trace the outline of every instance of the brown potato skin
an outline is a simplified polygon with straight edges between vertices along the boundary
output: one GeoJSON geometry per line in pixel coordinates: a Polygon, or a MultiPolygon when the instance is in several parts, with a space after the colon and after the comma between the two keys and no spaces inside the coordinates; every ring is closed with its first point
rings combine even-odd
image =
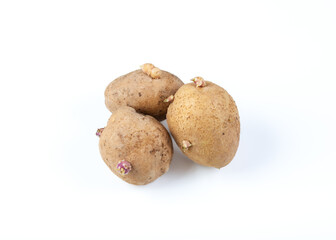
{"type": "Polygon", "coordinates": [[[153,79],[141,70],[136,70],[120,77],[111,82],[107,87],[105,91],[105,104],[108,109],[113,112],[122,106],[129,106],[133,108],[138,112],[152,116],[160,121],[165,119],[167,110],[169,103],[163,103],[164,99],[174,94],[184,83],[176,76],[168,72],[161,70],[161,77],[158,79],[153,79]]]}
{"type": "Polygon", "coordinates": [[[227,91],[221,87],[211,82],[206,81],[206,87],[196,88],[194,83],[186,84],[179,89],[174,96],[174,100],[169,106],[167,114],[167,121],[171,134],[182,151],[182,141],[187,140],[191,142],[192,146],[183,152],[190,158],[190,159],[199,164],[212,167],[219,168],[223,167],[230,163],[236,152],[239,144],[240,132],[240,122],[238,110],[234,101],[227,91]]]}
{"type": "Polygon", "coordinates": [[[173,153],[172,141],[167,131],[161,123],[151,116],[145,116],[136,112],[133,108],[127,107],[121,107],[113,113],[109,120],[100,137],[99,146],[100,152],[103,159],[113,173],[125,181],[132,184],[139,185],[147,184],[153,181],[168,171],[173,153]],[[132,164],[132,170],[126,175],[122,175],[117,169],[117,165],[120,160],[125,160],[132,164]]]}

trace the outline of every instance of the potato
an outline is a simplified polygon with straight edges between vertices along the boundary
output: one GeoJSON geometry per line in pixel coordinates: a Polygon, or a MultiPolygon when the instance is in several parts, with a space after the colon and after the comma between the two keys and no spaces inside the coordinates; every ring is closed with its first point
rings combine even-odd
{"type": "Polygon", "coordinates": [[[144,64],[141,70],[134,71],[120,77],[111,82],[107,87],[105,91],[105,103],[107,108],[112,112],[113,112],[122,106],[129,106],[133,108],[138,112],[150,115],[161,121],[165,119],[167,110],[169,103],[163,101],[167,98],[175,93],[184,83],[177,77],[169,72],[163,71],[155,67],[151,64],[144,64]]]}
{"type": "Polygon", "coordinates": [[[170,104],[167,114],[167,122],[171,133],[177,144],[188,157],[195,162],[202,165],[211,167],[220,168],[226,166],[233,158],[238,148],[240,135],[240,123],[238,110],[234,101],[230,95],[221,87],[211,82],[205,81],[199,77],[193,80],[196,84],[192,83],[183,85],[176,93],[174,97],[174,101],[170,104]]]}
{"type": "Polygon", "coordinates": [[[102,158],[115,175],[129,183],[137,185],[142,185],[150,183],[168,171],[173,154],[172,141],[166,129],[154,118],[150,116],[145,116],[138,113],[132,108],[124,106],[114,112],[108,121],[107,126],[102,130],[98,130],[97,135],[100,135],[99,147],[102,158]]]}

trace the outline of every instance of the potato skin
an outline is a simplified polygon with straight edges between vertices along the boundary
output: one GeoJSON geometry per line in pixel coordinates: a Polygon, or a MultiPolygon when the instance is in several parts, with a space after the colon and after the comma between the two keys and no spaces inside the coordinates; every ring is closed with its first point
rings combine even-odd
{"type": "Polygon", "coordinates": [[[224,167],[231,162],[238,148],[240,135],[240,123],[238,110],[234,101],[227,91],[213,83],[206,81],[206,87],[196,88],[194,83],[186,84],[179,89],[174,96],[174,100],[169,106],[167,114],[167,121],[171,134],[182,151],[182,140],[188,140],[193,145],[183,152],[192,160],[202,165],[218,168],[224,167]]]}
{"type": "Polygon", "coordinates": [[[99,146],[100,152],[103,159],[113,173],[125,181],[132,184],[139,185],[147,184],[153,181],[168,171],[173,153],[172,141],[166,129],[154,118],[150,116],[145,116],[136,112],[133,108],[127,107],[121,107],[113,113],[109,120],[100,137],[99,146]],[[122,160],[127,160],[132,166],[132,170],[126,175],[122,175],[117,168],[117,163],[122,160]]]}
{"type": "Polygon", "coordinates": [[[122,106],[129,106],[133,108],[138,112],[152,116],[160,121],[165,119],[167,110],[169,103],[163,103],[164,99],[174,94],[184,83],[176,76],[168,72],[161,70],[161,77],[158,79],[153,79],[141,70],[136,70],[120,77],[111,82],[107,87],[105,91],[105,104],[108,109],[113,112],[122,106]]]}

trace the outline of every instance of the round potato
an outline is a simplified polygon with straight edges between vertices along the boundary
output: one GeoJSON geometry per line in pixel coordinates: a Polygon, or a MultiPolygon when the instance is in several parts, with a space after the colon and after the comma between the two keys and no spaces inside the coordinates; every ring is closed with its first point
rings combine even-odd
{"type": "Polygon", "coordinates": [[[238,110],[234,101],[230,95],[221,87],[211,82],[199,80],[203,78],[194,78],[194,83],[186,84],[177,91],[174,97],[174,101],[170,104],[167,114],[167,122],[171,133],[177,144],[190,159],[202,165],[218,168],[226,166],[233,158],[238,148],[240,135],[240,123],[238,110]]]}
{"type": "Polygon", "coordinates": [[[152,116],[160,121],[165,119],[167,110],[169,105],[168,101],[165,101],[169,96],[174,95],[177,90],[183,85],[183,82],[176,76],[168,72],[159,69],[150,64],[145,64],[142,69],[131,72],[116,79],[108,85],[105,91],[105,103],[107,108],[112,112],[113,112],[122,106],[129,106],[133,108],[138,112],[152,116]]]}
{"type": "Polygon", "coordinates": [[[115,175],[129,183],[137,185],[142,185],[150,183],[168,171],[173,154],[172,141],[166,129],[155,118],[137,113],[133,108],[127,107],[121,107],[113,113],[108,121],[107,125],[103,130],[99,130],[98,135],[100,135],[99,147],[102,158],[115,175]]]}

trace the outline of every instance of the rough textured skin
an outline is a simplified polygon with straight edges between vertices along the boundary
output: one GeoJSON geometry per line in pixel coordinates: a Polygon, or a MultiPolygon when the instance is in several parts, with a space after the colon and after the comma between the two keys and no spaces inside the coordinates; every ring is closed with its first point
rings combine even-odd
{"type": "Polygon", "coordinates": [[[174,101],[170,104],[167,114],[167,122],[171,133],[180,149],[182,149],[182,141],[187,140],[191,142],[192,146],[184,151],[185,155],[195,162],[205,166],[209,166],[219,168],[226,166],[233,158],[238,148],[240,135],[240,123],[238,110],[234,101],[230,95],[221,87],[213,83],[206,81],[206,87],[196,88],[194,83],[187,84],[181,87],[176,93],[174,97],[174,101]]]}
{"type": "Polygon", "coordinates": [[[164,99],[175,93],[183,84],[181,80],[172,74],[161,70],[161,75],[159,79],[153,79],[141,70],[136,70],[120,77],[111,82],[107,87],[105,91],[105,103],[107,108],[112,112],[113,112],[122,106],[129,106],[134,108],[138,112],[150,115],[159,120],[165,120],[167,109],[170,103],[163,103],[164,99]]]}
{"type": "Polygon", "coordinates": [[[99,147],[102,158],[112,171],[115,174],[126,182],[137,185],[142,185],[150,183],[168,171],[173,153],[172,142],[167,130],[157,120],[150,116],[145,116],[136,112],[133,108],[127,107],[121,107],[113,113],[100,137],[99,147]],[[132,164],[132,169],[128,174],[123,176],[117,169],[117,165],[120,160],[125,160],[132,164]]]}

